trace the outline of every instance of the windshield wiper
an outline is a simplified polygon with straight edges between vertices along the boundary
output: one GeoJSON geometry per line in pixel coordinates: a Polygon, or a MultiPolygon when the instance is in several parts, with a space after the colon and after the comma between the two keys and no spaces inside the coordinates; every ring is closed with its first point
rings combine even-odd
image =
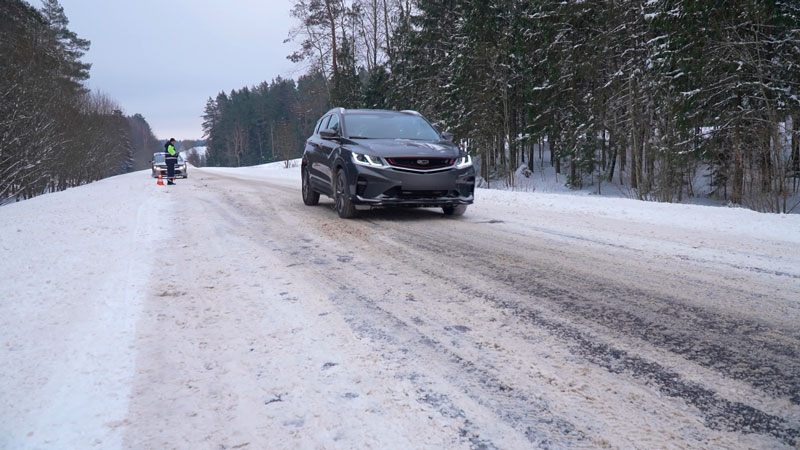
{"type": "Polygon", "coordinates": [[[350,139],[371,139],[373,138],[362,136],[349,136],[350,139]]]}

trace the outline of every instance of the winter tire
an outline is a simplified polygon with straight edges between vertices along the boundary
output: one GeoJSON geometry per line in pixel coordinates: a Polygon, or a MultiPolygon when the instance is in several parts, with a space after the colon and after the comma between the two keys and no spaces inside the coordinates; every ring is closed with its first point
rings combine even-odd
{"type": "Polygon", "coordinates": [[[301,173],[302,179],[302,193],[304,204],[310,206],[318,205],[320,194],[313,190],[310,184],[310,177],[307,166],[303,166],[301,173]]]}
{"type": "Polygon", "coordinates": [[[356,210],[348,194],[348,187],[346,174],[343,169],[336,170],[335,187],[335,203],[338,216],[346,219],[355,217],[356,213],[356,210]]]}

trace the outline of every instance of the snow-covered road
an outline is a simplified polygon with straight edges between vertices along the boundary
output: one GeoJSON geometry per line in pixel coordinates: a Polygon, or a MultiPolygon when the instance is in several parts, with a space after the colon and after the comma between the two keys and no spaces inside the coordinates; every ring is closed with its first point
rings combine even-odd
{"type": "Polygon", "coordinates": [[[438,210],[366,211],[356,220],[340,220],[325,197],[317,208],[301,204],[298,170],[273,168],[197,169],[176,187],[157,187],[142,171],[0,208],[0,357],[0,448],[376,448],[792,448],[800,444],[800,216],[765,215],[738,209],[648,203],[619,199],[483,191],[463,218],[444,217],[438,210]]]}

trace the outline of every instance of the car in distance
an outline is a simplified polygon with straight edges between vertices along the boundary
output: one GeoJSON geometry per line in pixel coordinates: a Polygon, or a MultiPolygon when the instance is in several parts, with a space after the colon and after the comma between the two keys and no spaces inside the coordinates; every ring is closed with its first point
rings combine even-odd
{"type": "Polygon", "coordinates": [[[438,132],[420,113],[412,111],[397,111],[333,108],[317,122],[313,135],[306,140],[301,166],[303,202],[307,205],[317,205],[320,193],[333,198],[338,215],[344,219],[356,216],[356,206],[381,207],[441,207],[445,215],[463,215],[467,206],[474,200],[475,172],[471,156],[451,142],[452,134],[438,132]]]}
{"type": "MultiPolygon", "coordinates": [[[[166,152],[158,152],[153,154],[153,160],[151,160],[152,172],[152,177],[155,178],[159,176],[159,174],[163,177],[167,177],[166,152]]],[[[179,153],[177,162],[175,165],[174,177],[188,178],[187,164],[183,158],[179,153]]]]}

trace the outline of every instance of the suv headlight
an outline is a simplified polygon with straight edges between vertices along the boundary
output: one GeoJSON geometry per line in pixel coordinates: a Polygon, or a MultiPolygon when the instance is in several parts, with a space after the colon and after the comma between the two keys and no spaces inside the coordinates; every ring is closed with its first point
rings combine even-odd
{"type": "Polygon", "coordinates": [[[462,157],[457,159],[456,164],[456,168],[460,169],[472,166],[472,159],[470,155],[466,155],[462,157]]]}
{"type": "Polygon", "coordinates": [[[385,167],[385,164],[382,158],[374,156],[352,152],[353,161],[357,164],[366,166],[375,167],[385,167]]]}

